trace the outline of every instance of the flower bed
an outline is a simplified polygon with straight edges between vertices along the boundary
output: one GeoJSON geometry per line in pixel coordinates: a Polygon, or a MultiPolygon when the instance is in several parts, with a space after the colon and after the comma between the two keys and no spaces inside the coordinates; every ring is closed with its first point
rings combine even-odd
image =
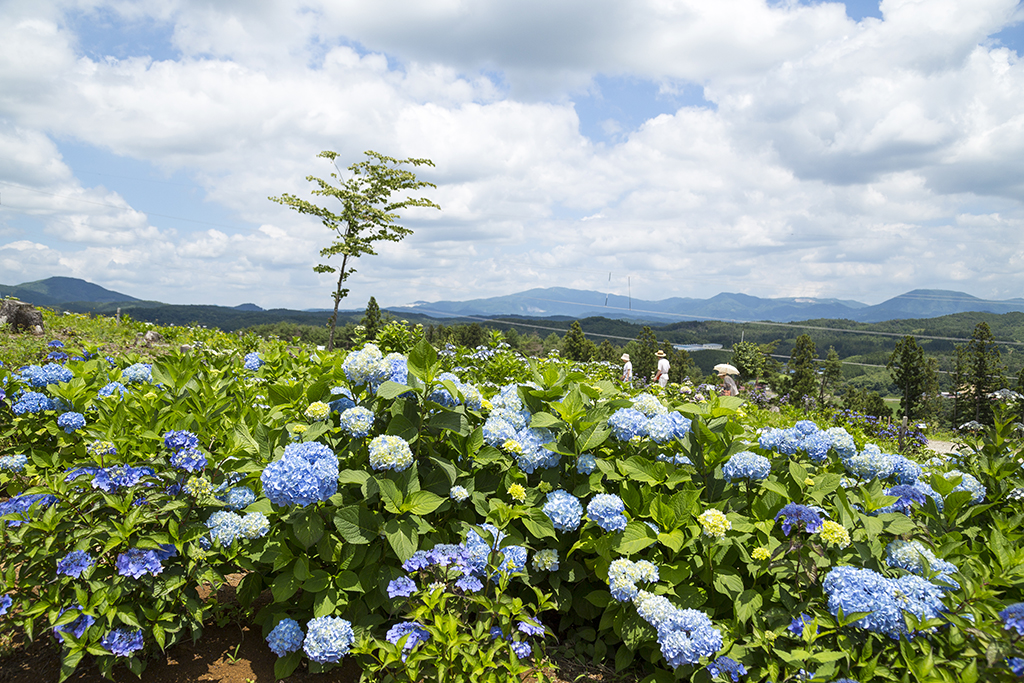
{"type": "Polygon", "coordinates": [[[1,628],[21,628],[30,637],[56,637],[62,642],[65,676],[90,654],[107,674],[118,661],[140,674],[147,653],[200,633],[209,609],[194,589],[240,571],[239,601],[247,607],[268,589],[272,600],[254,611],[283,678],[300,665],[322,672],[351,656],[376,680],[506,680],[539,673],[548,647],[556,643],[583,656],[637,668],[651,680],[903,680],[907,670],[917,680],[999,680],[1019,669],[1017,602],[1021,600],[1018,443],[1005,423],[979,436],[964,459],[915,462],[808,419],[758,431],[740,398],[694,402],[659,389],[633,396],[600,369],[554,360],[531,364],[502,353],[437,352],[422,340],[407,353],[385,354],[371,344],[351,353],[318,354],[270,343],[261,350],[199,348],[154,360],[85,358],[26,368],[0,368],[5,394],[0,462],[1,628]],[[504,368],[514,368],[514,381],[496,381],[504,368]]]}

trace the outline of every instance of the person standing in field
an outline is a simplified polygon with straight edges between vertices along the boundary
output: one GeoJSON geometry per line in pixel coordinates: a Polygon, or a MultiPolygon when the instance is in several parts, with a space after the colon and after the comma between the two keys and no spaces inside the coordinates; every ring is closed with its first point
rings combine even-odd
{"type": "Polygon", "coordinates": [[[633,379],[633,370],[629,354],[624,353],[621,357],[621,360],[624,361],[622,376],[622,382],[631,383],[633,379]]]}
{"type": "Polygon", "coordinates": [[[668,382],[668,376],[670,365],[663,350],[658,350],[655,355],[659,359],[657,365],[657,370],[654,379],[661,387],[666,387],[668,382]]]}
{"type": "Polygon", "coordinates": [[[723,395],[728,396],[739,396],[739,391],[738,386],[735,380],[728,374],[724,371],[719,371],[719,379],[724,383],[723,395]]]}

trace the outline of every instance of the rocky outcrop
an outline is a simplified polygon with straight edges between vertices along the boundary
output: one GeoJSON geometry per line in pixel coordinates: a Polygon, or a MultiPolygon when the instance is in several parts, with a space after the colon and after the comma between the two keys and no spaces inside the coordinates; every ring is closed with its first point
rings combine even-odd
{"type": "Polygon", "coordinates": [[[0,327],[8,323],[13,331],[24,331],[39,335],[44,334],[43,318],[42,313],[31,304],[14,299],[5,299],[0,307],[0,327]]]}

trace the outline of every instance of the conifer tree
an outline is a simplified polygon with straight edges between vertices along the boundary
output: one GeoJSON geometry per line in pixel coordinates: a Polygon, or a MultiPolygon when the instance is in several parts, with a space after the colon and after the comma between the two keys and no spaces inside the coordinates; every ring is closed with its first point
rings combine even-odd
{"type": "Polygon", "coordinates": [[[893,381],[901,393],[900,415],[912,421],[921,418],[928,381],[927,374],[927,366],[922,348],[913,336],[907,335],[898,341],[886,367],[891,371],[893,381]]]}
{"type": "Polygon", "coordinates": [[[591,357],[591,350],[588,346],[588,341],[585,336],[578,320],[572,323],[561,343],[561,353],[562,357],[575,361],[588,361],[591,357]]]}
{"type": "Polygon", "coordinates": [[[383,324],[380,310],[374,296],[371,296],[360,324],[365,328],[365,338],[369,341],[375,340],[383,324]]]}
{"type": "Polygon", "coordinates": [[[798,404],[802,402],[805,397],[814,395],[817,388],[817,367],[815,363],[816,351],[814,342],[808,334],[798,336],[788,364],[792,373],[789,393],[791,403],[798,404]]]}

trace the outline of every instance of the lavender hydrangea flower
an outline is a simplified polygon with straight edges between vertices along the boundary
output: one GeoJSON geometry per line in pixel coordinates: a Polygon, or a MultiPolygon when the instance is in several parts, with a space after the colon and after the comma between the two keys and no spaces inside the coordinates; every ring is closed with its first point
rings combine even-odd
{"type": "MultiPolygon", "coordinates": [[[[63,634],[67,633],[77,638],[81,638],[86,632],[96,621],[95,617],[80,611],[79,616],[69,623],[57,626],[53,628],[53,633],[59,642],[64,642],[63,634]]],[[[62,609],[58,618],[70,610],[82,610],[81,606],[77,604],[62,609]]]]}
{"type": "Polygon", "coordinates": [[[1024,603],[1015,603],[1008,606],[999,612],[999,617],[1004,623],[1004,629],[1014,631],[1019,635],[1024,635],[1024,603]]]}

